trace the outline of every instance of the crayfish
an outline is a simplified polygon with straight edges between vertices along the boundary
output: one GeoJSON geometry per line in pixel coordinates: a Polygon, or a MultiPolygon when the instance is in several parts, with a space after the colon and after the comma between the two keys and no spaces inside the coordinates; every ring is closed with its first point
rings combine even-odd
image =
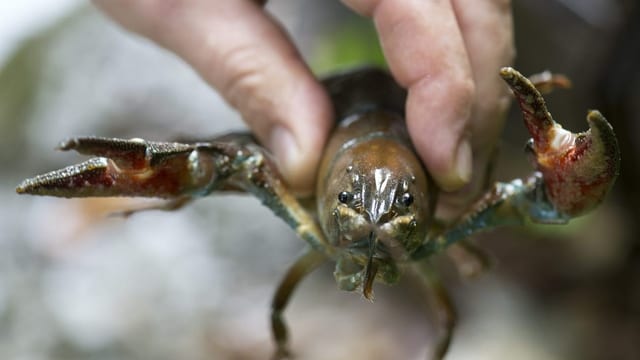
{"type": "Polygon", "coordinates": [[[335,261],[335,278],[340,289],[359,293],[372,300],[374,282],[392,284],[397,282],[403,270],[411,268],[422,274],[425,284],[432,288],[443,328],[434,352],[434,358],[442,358],[447,351],[454,324],[455,312],[428,259],[452,245],[463,244],[474,233],[500,226],[532,222],[561,224],[589,211],[602,202],[618,174],[620,157],[617,141],[611,126],[597,110],[587,114],[588,131],[576,134],[563,129],[551,116],[536,86],[548,86],[544,79],[532,82],[512,68],[503,68],[500,74],[513,91],[532,137],[527,146],[537,169],[528,177],[494,185],[449,226],[436,226],[434,215],[438,190],[420,162],[411,143],[404,122],[405,93],[384,70],[364,69],[334,76],[323,81],[332,100],[337,120],[318,171],[314,210],[304,206],[281,178],[269,153],[249,133],[231,133],[203,142],[157,142],[134,139],[79,137],[62,142],[58,148],[96,156],[82,163],[27,179],[17,187],[17,193],[63,197],[124,196],[159,197],[169,199],[164,209],[174,209],[198,197],[229,191],[247,192],[257,197],[309,244],[308,251],[291,266],[278,288],[272,303],[271,323],[279,358],[288,356],[287,341],[288,336],[283,313],[293,291],[302,278],[326,261],[335,261]]]}

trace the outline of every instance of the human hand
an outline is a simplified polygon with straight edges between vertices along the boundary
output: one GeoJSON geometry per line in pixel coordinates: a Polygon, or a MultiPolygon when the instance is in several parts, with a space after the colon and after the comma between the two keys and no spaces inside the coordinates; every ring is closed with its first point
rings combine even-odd
{"type": "Polygon", "coordinates": [[[439,215],[445,217],[457,215],[483,188],[488,165],[494,152],[495,144],[503,127],[504,117],[510,103],[510,95],[499,74],[499,68],[510,64],[515,56],[510,0],[455,0],[435,1],[413,0],[402,1],[384,0],[342,0],[360,14],[373,18],[390,69],[397,82],[408,90],[406,109],[407,126],[417,152],[440,187],[449,193],[442,194],[439,200],[439,215]]]}
{"type": "MultiPolygon", "coordinates": [[[[451,191],[468,184],[464,192],[444,197],[454,208],[463,206],[478,191],[490,153],[502,127],[501,118],[509,103],[506,90],[498,75],[499,68],[510,63],[513,56],[510,4],[508,0],[475,1],[471,0],[426,1],[366,0],[343,0],[347,6],[374,20],[391,72],[400,85],[408,88],[407,124],[416,149],[432,175],[443,189],[451,191]]],[[[281,27],[260,6],[261,1],[243,0],[93,0],[97,5],[127,28],[149,38],[177,54],[186,61],[232,105],[240,112],[260,141],[273,152],[283,175],[295,190],[307,193],[312,188],[323,147],[332,123],[330,103],[324,90],[314,77],[281,27]]]]}

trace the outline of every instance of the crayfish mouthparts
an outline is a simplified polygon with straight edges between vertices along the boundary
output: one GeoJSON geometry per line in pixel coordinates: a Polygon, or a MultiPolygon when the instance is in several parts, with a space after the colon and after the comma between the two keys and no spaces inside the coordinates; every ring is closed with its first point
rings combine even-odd
{"type": "Polygon", "coordinates": [[[372,231],[369,236],[368,240],[369,250],[366,267],[365,268],[365,274],[364,281],[362,287],[362,293],[364,297],[368,300],[373,301],[373,291],[372,287],[377,273],[377,266],[374,262],[374,257],[376,250],[378,240],[374,232],[372,231]]]}

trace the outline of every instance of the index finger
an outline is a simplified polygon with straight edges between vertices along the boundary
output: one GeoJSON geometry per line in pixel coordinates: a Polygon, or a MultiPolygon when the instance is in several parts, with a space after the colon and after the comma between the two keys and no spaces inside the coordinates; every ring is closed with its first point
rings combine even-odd
{"type": "Polygon", "coordinates": [[[406,107],[407,125],[417,151],[437,183],[445,190],[455,190],[470,181],[472,160],[468,129],[471,107],[475,91],[470,62],[454,11],[450,1],[398,0],[342,0],[349,6],[363,15],[372,17],[379,34],[382,47],[393,75],[400,85],[409,89],[406,107]]]}
{"type": "Polygon", "coordinates": [[[274,153],[280,171],[291,187],[298,193],[309,193],[312,189],[323,146],[332,124],[331,107],[326,92],[306,65],[284,29],[266,12],[252,0],[199,0],[181,1],[159,0],[94,0],[95,3],[126,27],[148,37],[177,54],[194,68],[207,82],[215,87],[227,101],[241,113],[258,139],[274,153]]]}

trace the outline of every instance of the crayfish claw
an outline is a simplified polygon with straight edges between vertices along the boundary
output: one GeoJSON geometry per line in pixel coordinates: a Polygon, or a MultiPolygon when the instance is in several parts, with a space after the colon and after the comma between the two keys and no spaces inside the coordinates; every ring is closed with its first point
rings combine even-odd
{"type": "Polygon", "coordinates": [[[616,136],[611,125],[598,110],[590,110],[587,115],[587,121],[589,125],[592,141],[593,152],[600,158],[607,159],[603,163],[609,171],[609,176],[617,176],[620,165],[620,152],[616,136]]]}
{"type": "Polygon", "coordinates": [[[64,151],[73,150],[81,154],[96,156],[109,158],[121,168],[141,169],[153,165],[168,157],[191,151],[193,146],[189,144],[145,141],[139,138],[125,139],[97,137],[76,137],[61,142],[56,149],[64,151]]]}
{"type": "Polygon", "coordinates": [[[522,111],[525,123],[533,139],[529,148],[535,159],[537,170],[542,172],[547,199],[557,211],[571,217],[583,214],[597,206],[602,201],[614,182],[619,172],[620,154],[616,137],[612,127],[599,111],[593,110],[588,113],[587,120],[590,129],[582,133],[573,133],[562,128],[560,124],[556,123],[547,109],[543,97],[531,81],[512,68],[502,68],[501,73],[502,77],[512,89],[522,111]]]}
{"type": "Polygon", "coordinates": [[[61,197],[77,197],[92,196],[88,193],[94,192],[96,188],[109,188],[113,180],[109,175],[109,160],[100,156],[99,158],[93,158],[84,162],[30,178],[23,181],[16,189],[17,194],[45,195],[61,197]]]}
{"type": "Polygon", "coordinates": [[[136,139],[127,140],[114,138],[80,137],[61,142],[59,149],[64,151],[74,150],[80,153],[100,156],[86,161],[25,180],[15,190],[20,194],[46,195],[61,197],[92,197],[133,196],[171,198],[190,195],[192,192],[207,191],[209,184],[215,180],[216,173],[207,159],[212,155],[197,151],[197,146],[192,144],[153,142],[136,139]]]}
{"type": "Polygon", "coordinates": [[[532,82],[516,70],[510,67],[505,67],[501,69],[500,74],[505,82],[511,87],[522,111],[526,125],[535,142],[535,152],[544,152],[548,148],[550,140],[549,132],[556,124],[551,115],[548,111],[543,97],[532,82]]]}
{"type": "Polygon", "coordinates": [[[573,145],[565,149],[545,156],[544,164],[539,160],[539,170],[543,173],[547,194],[558,210],[572,216],[577,216],[585,213],[600,204],[612,186],[619,173],[620,163],[620,153],[617,139],[612,127],[599,111],[592,110],[586,115],[590,130],[576,135],[573,145]]]}

